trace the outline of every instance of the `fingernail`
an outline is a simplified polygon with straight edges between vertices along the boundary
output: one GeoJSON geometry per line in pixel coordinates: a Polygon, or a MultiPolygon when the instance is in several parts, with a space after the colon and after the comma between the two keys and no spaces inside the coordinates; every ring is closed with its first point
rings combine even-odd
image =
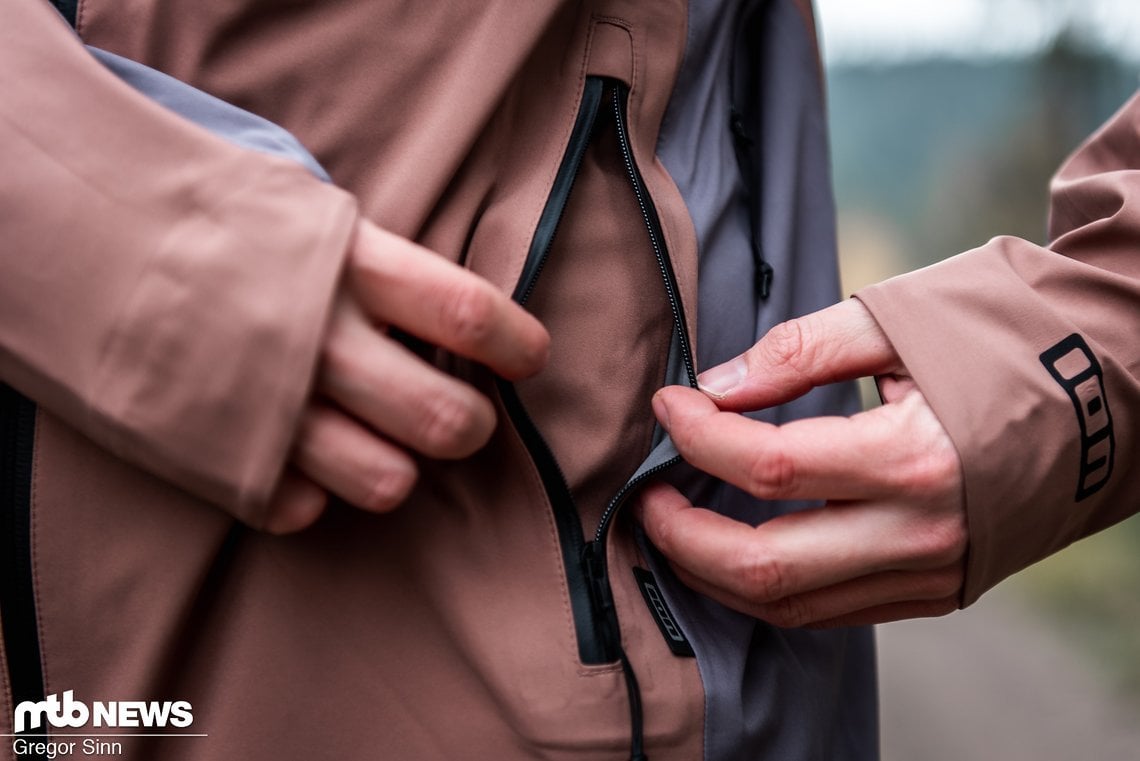
{"type": "Polygon", "coordinates": [[[699,388],[706,393],[717,398],[722,398],[742,383],[747,374],[747,366],[742,358],[738,357],[730,361],[712,368],[699,375],[697,379],[699,388]]]}
{"type": "Polygon", "coordinates": [[[669,413],[668,408],[662,397],[662,393],[658,392],[653,397],[651,402],[653,410],[661,426],[669,431],[669,413]]]}

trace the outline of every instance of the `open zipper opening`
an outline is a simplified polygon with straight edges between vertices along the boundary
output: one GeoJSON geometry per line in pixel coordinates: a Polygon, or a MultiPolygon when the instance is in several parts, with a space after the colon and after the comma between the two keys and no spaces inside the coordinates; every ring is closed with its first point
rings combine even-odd
{"type": "MultiPolygon", "coordinates": [[[[634,671],[623,649],[606,559],[606,546],[614,520],[631,495],[649,479],[676,464],[681,459],[659,428],[655,435],[653,451],[606,506],[592,537],[587,542],[575,502],[565,477],[552,452],[525,409],[513,384],[499,379],[497,385],[505,407],[538,470],[553,510],[560,542],[581,662],[588,665],[621,662],[629,696],[631,719],[631,758],[637,761],[644,759],[640,693],[634,671]]],[[[542,272],[584,156],[601,118],[612,118],[627,179],[634,193],[663,283],[674,323],[665,382],[684,382],[696,387],[695,367],[677,282],[669,259],[660,222],[632,152],[628,127],[628,88],[620,82],[590,76],[585,83],[581,106],[568,144],[512,297],[522,305],[529,299],[542,272]]]]}
{"type": "MultiPolygon", "coordinates": [[[[581,569],[581,557],[586,543],[577,509],[567,481],[551,450],[525,409],[513,384],[498,378],[496,383],[506,411],[536,466],[552,508],[560,542],[581,662],[585,664],[609,663],[615,659],[605,647],[595,616],[587,579],[581,569]]],[[[589,78],[586,82],[580,107],[569,142],[538,224],[519,280],[511,298],[524,306],[532,293],[544,266],[583,159],[593,134],[602,99],[604,82],[597,78],[589,78]]]]}

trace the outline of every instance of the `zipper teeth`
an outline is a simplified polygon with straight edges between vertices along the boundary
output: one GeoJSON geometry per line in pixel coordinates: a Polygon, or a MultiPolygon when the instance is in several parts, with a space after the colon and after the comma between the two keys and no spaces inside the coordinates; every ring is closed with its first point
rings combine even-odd
{"type": "MultiPolygon", "coordinates": [[[[677,333],[686,374],[691,386],[696,387],[696,380],[691,352],[688,342],[683,315],[668,266],[650,215],[640,179],[634,165],[625,121],[621,106],[622,99],[616,95],[620,91],[614,88],[613,110],[620,148],[627,175],[632,185],[665,287],[677,333]]],[[[682,458],[678,456],[651,468],[625,484],[610,501],[602,515],[594,535],[594,541],[600,543],[604,541],[613,517],[631,492],[647,479],[675,465],[682,458]]]]}
{"type": "Polygon", "coordinates": [[[678,332],[684,366],[691,386],[696,387],[696,379],[692,357],[685,329],[685,323],[668,265],[650,217],[641,182],[633,162],[629,139],[621,106],[621,98],[615,97],[613,101],[614,116],[624,163],[638,203],[665,286],[674,320],[674,327],[678,332]]]}
{"type": "Polygon", "coordinates": [[[602,516],[595,533],[594,541],[599,543],[604,541],[609,526],[614,515],[631,492],[647,479],[675,465],[681,460],[681,456],[676,456],[645,471],[635,478],[627,482],[617,494],[612,498],[602,516]]]}
{"type": "Polygon", "coordinates": [[[546,262],[546,258],[553,240],[553,235],[551,241],[543,252],[542,257],[535,269],[532,279],[528,284],[525,290],[519,297],[517,302],[521,305],[525,305],[529,297],[532,293],[536,285],[538,279],[541,274],[546,262]]]}

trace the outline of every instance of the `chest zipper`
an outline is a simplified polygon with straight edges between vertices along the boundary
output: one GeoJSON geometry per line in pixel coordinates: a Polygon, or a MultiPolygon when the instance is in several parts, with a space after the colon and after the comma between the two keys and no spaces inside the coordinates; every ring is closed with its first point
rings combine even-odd
{"type": "MultiPolygon", "coordinates": [[[[636,473],[608,503],[591,538],[587,542],[572,494],[556,459],[522,404],[513,384],[499,379],[498,388],[506,410],[538,470],[553,510],[559,536],[581,661],[585,664],[621,663],[629,697],[631,720],[631,761],[645,761],[641,701],[636,676],[622,645],[606,557],[606,545],[616,516],[633,493],[649,479],[676,464],[681,459],[677,456],[636,473]]],[[[599,120],[608,104],[616,131],[627,178],[637,201],[661,275],[672,314],[674,358],[682,363],[689,386],[696,387],[695,369],[678,288],[665,245],[659,219],[632,154],[627,123],[628,89],[621,83],[590,76],[585,83],[582,103],[565,153],[537,227],[513,299],[525,305],[541,273],[585,153],[599,120]]]]}
{"type": "Polygon", "coordinates": [[[31,488],[36,408],[32,402],[6,385],[0,383],[0,547],[0,615],[13,709],[23,701],[39,702],[45,700],[34,589],[31,547],[31,488]]]}

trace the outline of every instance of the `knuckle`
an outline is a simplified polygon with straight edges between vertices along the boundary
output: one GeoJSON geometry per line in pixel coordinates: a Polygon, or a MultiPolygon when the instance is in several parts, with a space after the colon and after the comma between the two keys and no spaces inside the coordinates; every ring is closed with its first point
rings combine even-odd
{"type": "Polygon", "coordinates": [[[760,453],[753,457],[748,470],[748,491],[756,497],[771,499],[777,499],[791,494],[796,480],[795,463],[789,455],[779,450],[760,453]]]}
{"type": "Polygon", "coordinates": [[[933,446],[924,448],[925,454],[916,461],[910,473],[910,480],[913,489],[921,494],[937,494],[945,492],[957,484],[960,472],[959,460],[953,446],[947,442],[945,446],[933,446]]]}
{"type": "Polygon", "coordinates": [[[942,616],[955,612],[960,609],[960,601],[957,595],[955,595],[940,602],[937,615],[942,616]]]}
{"type": "Polygon", "coordinates": [[[765,604],[777,601],[784,597],[785,581],[782,567],[778,560],[770,554],[758,549],[750,549],[740,561],[740,574],[744,595],[754,602],[765,604]]]}
{"type": "Polygon", "coordinates": [[[454,289],[444,303],[442,317],[443,329],[459,346],[468,347],[484,345],[491,337],[494,329],[495,305],[493,296],[488,289],[475,284],[466,284],[454,289]]]}
{"type": "Polygon", "coordinates": [[[968,535],[963,515],[956,515],[943,518],[925,521],[922,527],[914,532],[914,544],[912,551],[915,556],[920,558],[926,563],[938,566],[948,566],[957,562],[965,555],[968,543],[968,535]]]}
{"type": "Polygon", "coordinates": [[[956,611],[959,607],[958,598],[955,596],[944,599],[935,601],[929,604],[924,615],[927,617],[939,617],[947,615],[956,611]]]}
{"type": "Polygon", "coordinates": [[[416,483],[417,473],[413,467],[389,467],[380,472],[375,474],[364,503],[361,507],[372,511],[381,512],[387,511],[396,507],[405,500],[416,483]]]}
{"type": "Polygon", "coordinates": [[[895,466],[890,469],[892,485],[906,493],[923,497],[945,498],[951,496],[957,499],[961,486],[961,461],[955,445],[920,393],[912,390],[902,401],[884,406],[884,431],[907,430],[914,439],[905,449],[895,451],[895,466]]]}
{"type": "Polygon", "coordinates": [[[776,325],[767,334],[761,344],[766,360],[773,366],[790,368],[796,371],[808,361],[807,355],[809,343],[808,329],[805,320],[800,320],[790,320],[776,325]]]}
{"type": "Polygon", "coordinates": [[[420,417],[420,437],[425,454],[441,456],[445,456],[462,452],[477,430],[477,417],[473,406],[465,401],[448,394],[435,394],[424,401],[422,413],[420,417]]]}
{"type": "Polygon", "coordinates": [[[931,598],[941,600],[952,598],[956,599],[962,587],[964,580],[964,574],[960,566],[936,572],[930,575],[925,593],[931,598]]]}
{"type": "Polygon", "coordinates": [[[770,604],[767,608],[765,618],[771,623],[781,628],[799,628],[813,621],[812,609],[801,597],[788,597],[770,604]]]}

